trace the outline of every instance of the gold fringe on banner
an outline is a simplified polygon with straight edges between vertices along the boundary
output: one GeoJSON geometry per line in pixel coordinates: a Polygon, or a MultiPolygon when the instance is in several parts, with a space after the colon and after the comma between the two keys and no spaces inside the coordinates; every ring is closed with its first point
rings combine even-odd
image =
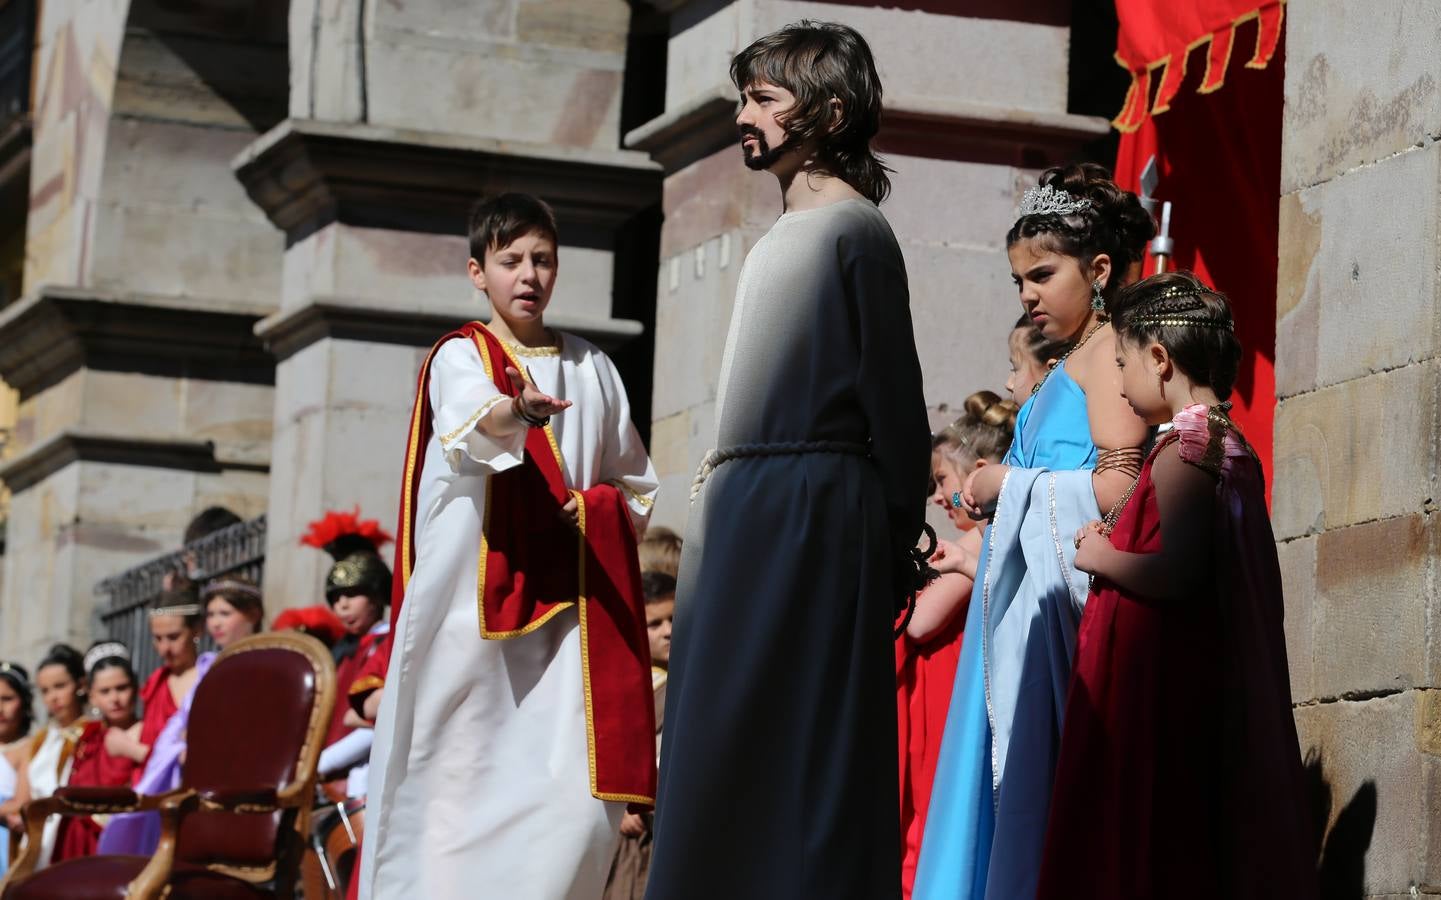
{"type": "Polygon", "coordinates": [[[1121,112],[1112,123],[1122,133],[1136,132],[1148,115],[1158,115],[1168,110],[1185,81],[1189,56],[1198,48],[1207,45],[1206,70],[1197,91],[1205,95],[1223,87],[1234,45],[1236,28],[1254,19],[1259,22],[1255,48],[1246,68],[1265,69],[1277,52],[1283,32],[1284,5],[1283,1],[1245,13],[1226,26],[1196,39],[1179,54],[1170,54],[1136,69],[1117,52],[1116,62],[1131,72],[1132,80],[1121,112]],[[1151,97],[1154,72],[1160,72],[1153,102],[1151,97]]]}

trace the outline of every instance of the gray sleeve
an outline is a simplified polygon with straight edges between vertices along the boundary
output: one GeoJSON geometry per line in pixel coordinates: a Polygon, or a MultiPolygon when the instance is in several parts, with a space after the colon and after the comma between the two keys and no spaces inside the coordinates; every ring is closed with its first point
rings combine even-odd
{"type": "Polygon", "coordinates": [[[923,527],[930,452],[929,425],[925,405],[922,377],[911,320],[906,272],[900,250],[889,233],[869,233],[841,243],[842,273],[851,314],[858,334],[860,355],[857,386],[860,402],[868,421],[873,457],[885,489],[893,549],[900,553],[914,547],[923,527]]]}

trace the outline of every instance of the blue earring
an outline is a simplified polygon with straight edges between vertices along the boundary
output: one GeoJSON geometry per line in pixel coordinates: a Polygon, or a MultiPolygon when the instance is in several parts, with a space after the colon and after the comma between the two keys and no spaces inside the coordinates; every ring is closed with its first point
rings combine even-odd
{"type": "Polygon", "coordinates": [[[959,509],[962,508],[962,496],[960,491],[954,491],[951,497],[951,501],[953,508],[959,509]]]}

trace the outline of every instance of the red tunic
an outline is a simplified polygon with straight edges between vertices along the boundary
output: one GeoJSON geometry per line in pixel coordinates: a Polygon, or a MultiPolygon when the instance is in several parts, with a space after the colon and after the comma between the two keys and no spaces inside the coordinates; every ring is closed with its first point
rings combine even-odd
{"type": "Polygon", "coordinates": [[[1177,417],[1177,430],[1159,445],[1141,472],[1133,499],[1118,519],[1110,540],[1122,551],[1153,554],[1161,549],[1160,517],[1151,476],[1156,454],[1180,438],[1182,458],[1217,475],[1211,583],[1184,597],[1136,597],[1098,578],[1080,627],[1037,899],[1122,900],[1163,897],[1173,900],[1316,898],[1315,851],[1289,690],[1280,577],[1259,464],[1239,436],[1218,416],[1207,421],[1204,407],[1192,407],[1177,417]]]}
{"type": "MultiPolygon", "coordinates": [[[[153,672],[142,688],[141,697],[143,704],[143,713],[140,743],[152,748],[169,719],[178,711],[178,706],[168,685],[170,670],[163,666],[153,672]]],[[[138,781],[143,771],[143,766],[137,766],[132,774],[132,785],[138,781]]]]}
{"type": "MultiPolygon", "coordinates": [[[[341,661],[336,669],[336,683],[339,689],[348,695],[351,686],[359,677],[369,662],[381,647],[389,648],[386,631],[381,633],[371,632],[361,637],[356,651],[341,661]]],[[[325,744],[329,746],[355,729],[344,724],[345,713],[350,707],[343,696],[338,699],[333,711],[332,718],[325,744]]]]}
{"type": "MultiPolygon", "coordinates": [[[[129,787],[144,769],[127,757],[113,756],[105,750],[105,736],[109,728],[104,722],[92,721],[87,723],[74,750],[73,763],[67,786],[78,787],[129,787]]],[[[94,855],[102,826],[90,816],[80,817],[66,817],[61,820],[55,846],[54,862],[94,855]]]]}
{"type": "Polygon", "coordinates": [[[967,609],[962,605],[948,625],[924,644],[917,644],[904,634],[896,640],[896,674],[897,682],[902,866],[901,870],[903,895],[908,900],[912,892],[928,808],[959,658],[967,609]]]}

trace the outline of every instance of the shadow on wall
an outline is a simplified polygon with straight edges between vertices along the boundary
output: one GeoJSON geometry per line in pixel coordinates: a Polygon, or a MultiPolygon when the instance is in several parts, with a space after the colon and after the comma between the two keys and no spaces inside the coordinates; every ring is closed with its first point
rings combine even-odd
{"type": "Polygon", "coordinates": [[[1336,816],[1328,834],[1327,827],[1334,804],[1333,789],[1325,774],[1321,753],[1313,749],[1306,755],[1305,774],[1312,802],[1316,844],[1322,847],[1319,862],[1320,900],[1361,900],[1365,894],[1365,858],[1372,841],[1378,806],[1376,785],[1373,780],[1364,781],[1336,816]]]}

